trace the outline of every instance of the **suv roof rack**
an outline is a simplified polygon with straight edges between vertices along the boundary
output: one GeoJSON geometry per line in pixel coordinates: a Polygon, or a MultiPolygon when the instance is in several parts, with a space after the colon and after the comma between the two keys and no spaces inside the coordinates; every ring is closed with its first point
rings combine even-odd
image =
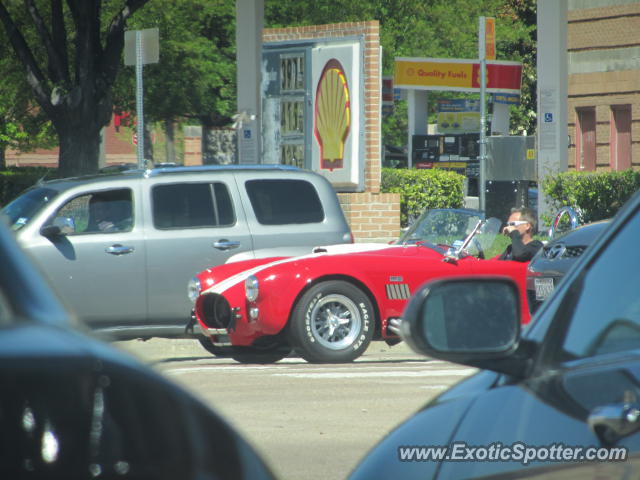
{"type": "Polygon", "coordinates": [[[154,176],[166,174],[202,172],[207,172],[225,170],[234,170],[238,171],[251,170],[268,170],[291,171],[299,171],[303,170],[295,166],[276,164],[231,164],[229,165],[212,165],[190,166],[175,166],[155,168],[146,171],[146,176],[154,176]]]}

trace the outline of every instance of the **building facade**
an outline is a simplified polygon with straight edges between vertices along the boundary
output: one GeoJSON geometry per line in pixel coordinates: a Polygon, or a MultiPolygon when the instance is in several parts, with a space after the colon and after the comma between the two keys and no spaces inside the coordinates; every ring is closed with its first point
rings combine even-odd
{"type": "Polygon", "coordinates": [[[640,168],[640,2],[625,0],[568,0],[567,42],[568,64],[568,131],[569,137],[568,170],[589,171],[624,170],[631,168],[640,168]]]}

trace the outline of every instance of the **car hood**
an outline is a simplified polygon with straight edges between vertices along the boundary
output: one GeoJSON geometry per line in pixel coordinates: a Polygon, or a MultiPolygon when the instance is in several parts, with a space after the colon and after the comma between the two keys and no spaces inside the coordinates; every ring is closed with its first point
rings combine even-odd
{"type": "Polygon", "coordinates": [[[359,264],[367,264],[381,261],[382,257],[403,257],[420,255],[421,259],[430,258],[437,260],[442,259],[442,254],[430,248],[420,245],[396,245],[364,243],[362,244],[346,244],[318,247],[314,248],[314,252],[307,255],[294,257],[278,257],[238,261],[211,268],[198,275],[202,286],[202,293],[221,293],[243,281],[250,275],[264,274],[268,269],[288,268],[294,265],[297,269],[312,268],[316,262],[323,261],[328,257],[341,257],[341,264],[348,264],[350,258],[354,260],[357,258],[359,264]]]}
{"type": "Polygon", "coordinates": [[[569,232],[545,245],[534,257],[529,264],[528,270],[532,273],[540,273],[545,275],[558,276],[564,276],[576,261],[608,225],[610,221],[607,220],[582,226],[569,232]]]}

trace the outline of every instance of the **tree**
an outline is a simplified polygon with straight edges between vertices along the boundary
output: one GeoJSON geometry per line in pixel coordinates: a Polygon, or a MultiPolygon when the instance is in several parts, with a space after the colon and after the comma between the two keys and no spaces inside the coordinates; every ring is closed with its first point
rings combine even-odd
{"type": "Polygon", "coordinates": [[[127,21],[132,14],[145,5],[150,0],[125,0],[117,5],[99,0],[24,0],[24,6],[20,7],[15,3],[2,0],[0,4],[0,20],[16,55],[26,70],[26,77],[38,105],[51,121],[59,138],[59,170],[62,176],[96,172],[98,168],[101,129],[110,122],[113,109],[112,88],[121,63],[124,44],[124,31],[127,21]],[[112,11],[113,15],[103,28],[103,3],[112,11]]]}
{"type": "MultiPolygon", "coordinates": [[[[164,122],[165,132],[171,135],[170,128],[177,119],[200,124],[205,128],[230,125],[232,116],[236,111],[235,2],[227,0],[176,0],[171,2],[151,3],[128,22],[131,28],[140,29],[158,27],[160,37],[160,63],[145,66],[144,83],[144,108],[145,122],[164,122]]],[[[133,69],[124,69],[120,72],[115,92],[116,104],[129,111],[135,111],[135,81],[133,69]]],[[[203,134],[203,142],[209,137],[203,134]]],[[[203,152],[208,148],[203,144],[203,152]]]]}
{"type": "Polygon", "coordinates": [[[22,73],[21,67],[9,53],[10,47],[3,42],[0,37],[0,77],[2,81],[0,85],[0,170],[6,168],[6,151],[8,147],[22,151],[32,150],[36,148],[49,148],[55,145],[55,136],[51,125],[46,117],[33,101],[29,86],[26,82],[26,78],[22,73]]]}
{"type": "MultiPolygon", "coordinates": [[[[499,60],[523,61],[524,65],[522,104],[512,117],[512,129],[526,129],[531,132],[535,123],[535,0],[424,0],[411,2],[404,0],[274,0],[265,4],[265,21],[268,26],[277,27],[369,20],[377,19],[380,23],[380,40],[383,51],[383,73],[392,76],[395,57],[478,58],[478,16],[496,17],[497,56],[499,60]]],[[[406,138],[406,108],[401,104],[397,114],[384,119],[383,132],[387,143],[405,144],[406,138]]],[[[461,96],[460,93],[438,92],[439,97],[461,96]]],[[[431,113],[435,113],[435,103],[431,113]]]]}

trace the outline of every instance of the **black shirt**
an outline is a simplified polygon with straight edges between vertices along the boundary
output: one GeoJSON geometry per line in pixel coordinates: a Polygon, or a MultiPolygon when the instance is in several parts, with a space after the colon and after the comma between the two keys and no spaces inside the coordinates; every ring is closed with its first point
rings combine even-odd
{"type": "Polygon", "coordinates": [[[537,252],[543,245],[541,241],[537,240],[533,240],[525,245],[523,242],[520,234],[517,230],[513,230],[509,235],[513,243],[507,247],[504,252],[500,255],[499,260],[512,260],[524,262],[530,261],[537,252]]]}

